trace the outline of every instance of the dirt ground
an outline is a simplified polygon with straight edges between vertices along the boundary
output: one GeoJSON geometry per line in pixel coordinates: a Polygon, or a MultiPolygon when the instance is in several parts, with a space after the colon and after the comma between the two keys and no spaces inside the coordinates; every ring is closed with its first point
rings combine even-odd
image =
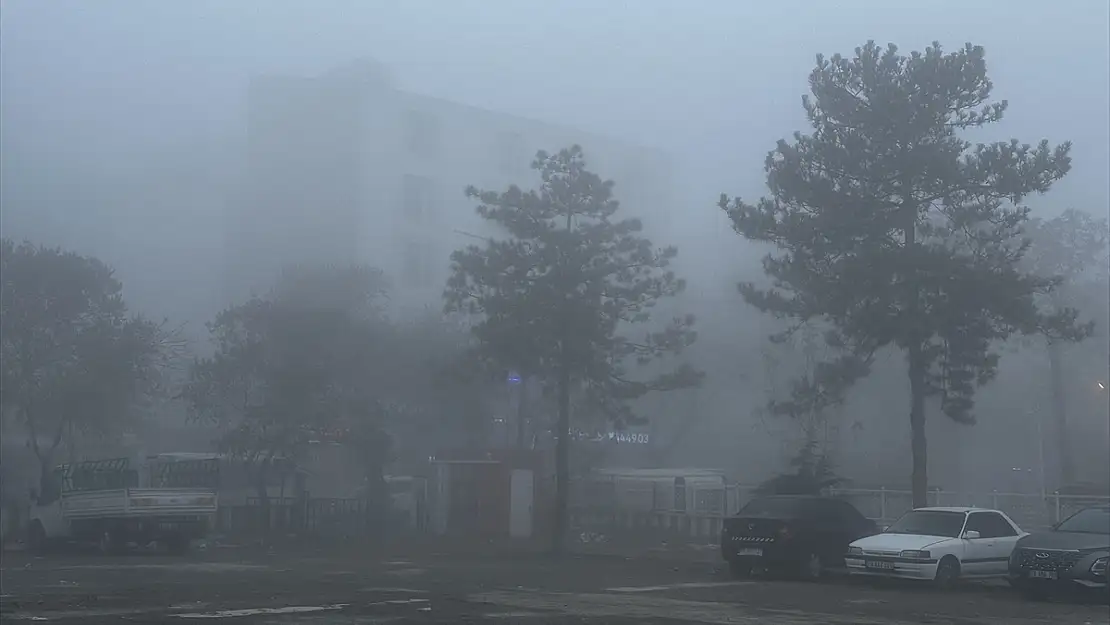
{"type": "Polygon", "coordinates": [[[251,624],[504,623],[602,624],[755,623],[782,625],[903,625],[929,623],[1031,625],[1038,622],[1059,625],[1110,623],[1110,612],[1104,604],[1026,603],[1004,587],[972,585],[942,593],[919,585],[873,586],[839,578],[823,583],[731,579],[716,563],[591,555],[567,556],[557,560],[531,553],[457,553],[428,551],[369,555],[353,549],[278,551],[214,548],[184,556],[136,555],[112,558],[90,555],[32,556],[22,552],[5,552],[0,570],[0,616],[4,622],[119,623],[176,623],[217,620],[251,624]]]}

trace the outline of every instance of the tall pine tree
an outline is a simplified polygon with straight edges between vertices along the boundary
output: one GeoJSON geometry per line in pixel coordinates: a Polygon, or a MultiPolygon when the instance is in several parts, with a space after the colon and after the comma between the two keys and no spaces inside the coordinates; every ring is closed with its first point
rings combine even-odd
{"type": "Polygon", "coordinates": [[[514,185],[502,193],[468,188],[467,195],[479,202],[478,215],[500,227],[509,236],[491,239],[482,247],[471,245],[452,254],[452,273],[444,293],[446,309],[476,315],[474,331],[486,356],[552,388],[557,398],[556,451],[556,497],[553,524],[553,551],[561,550],[567,527],[571,395],[582,397],[585,403],[620,425],[636,419],[628,402],[649,393],[691,386],[700,382],[701,373],[685,364],[660,374],[636,377],[631,369],[680,352],[694,341],[693,316],[679,317],[633,340],[628,334],[633,326],[652,321],[652,310],[658,300],[679,294],[685,283],[667,268],[678,251],[672,247],[657,250],[641,233],[640,219],[616,219],[619,204],[612,195],[613,183],[588,170],[581,149],[576,146],[551,154],[540,151],[532,165],[542,176],[539,190],[524,191],[514,185]]]}
{"type": "MultiPolygon", "coordinates": [[[[1110,237],[1106,218],[1098,219],[1082,211],[1068,209],[1051,220],[1031,219],[1027,229],[1032,242],[1029,254],[1024,258],[1025,266],[1038,275],[1061,278],[1060,287],[1045,298],[1047,306],[1053,309],[1073,307],[1081,310],[1086,317],[1092,317],[1105,304],[1106,290],[1103,285],[1108,271],[1107,248],[1110,237]],[[1101,301],[1082,301],[1093,291],[1101,301]]],[[[1064,373],[1066,356],[1063,343],[1050,336],[1046,341],[1049,369],[1052,413],[1060,471],[1060,483],[1071,486],[1076,480],[1075,458],[1071,443],[1072,433],[1068,423],[1068,399],[1064,373]]]]}
{"type": "Polygon", "coordinates": [[[767,255],[762,266],[774,285],[764,290],[749,282],[740,286],[744,300],[764,311],[805,324],[813,321],[832,329],[825,339],[843,355],[821,367],[795,388],[794,403],[818,405],[842,400],[844,390],[867,373],[876,351],[893,346],[906,354],[910,391],[913,504],[925,506],[927,485],[926,397],[938,395],[943,413],[960,423],[973,423],[973,390],[994,377],[999,356],[994,346],[1015,333],[1043,333],[1061,340],[1081,340],[1091,328],[1077,325],[1075,310],[1039,311],[1035,295],[1051,290],[1060,280],[1022,272],[1019,264],[1028,244],[1021,234],[1029,212],[1019,203],[1031,193],[1044,193],[1070,170],[1069,143],[1054,147],[1043,141],[1035,147],[1015,141],[973,146],[959,134],[1001,120],[1007,102],[992,103],[983,48],[969,45],[951,54],[943,53],[939,44],[905,57],[892,45],[884,49],[870,42],[850,57],[819,58],[809,80],[812,95],[802,98],[813,132],[780,141],[765,162],[770,195],[751,205],[722,195],[720,204],[744,238],[775,244],[780,253],[767,255]]]}

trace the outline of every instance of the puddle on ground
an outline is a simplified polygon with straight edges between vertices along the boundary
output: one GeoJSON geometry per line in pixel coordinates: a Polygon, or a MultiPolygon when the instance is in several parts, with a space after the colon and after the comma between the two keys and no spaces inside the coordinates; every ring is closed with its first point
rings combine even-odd
{"type": "Polygon", "coordinates": [[[213,619],[263,615],[273,615],[292,614],[342,610],[350,604],[332,604],[320,606],[289,606],[277,608],[256,608],[195,613],[180,613],[171,616],[184,619],[213,619]]]}
{"type": "Polygon", "coordinates": [[[387,575],[398,577],[414,577],[426,573],[426,569],[414,568],[407,569],[401,569],[389,571],[386,572],[387,575]]]}
{"type": "Polygon", "coordinates": [[[271,568],[264,565],[235,563],[195,563],[179,562],[162,564],[139,563],[101,564],[78,565],[58,567],[58,570],[169,570],[176,572],[218,573],[223,572],[233,573],[238,572],[265,570],[271,568]]]}

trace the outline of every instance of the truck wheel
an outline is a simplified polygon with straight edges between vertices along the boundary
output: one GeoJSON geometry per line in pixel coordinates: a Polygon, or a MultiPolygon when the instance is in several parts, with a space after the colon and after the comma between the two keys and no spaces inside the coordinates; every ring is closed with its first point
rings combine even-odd
{"type": "Polygon", "coordinates": [[[101,532],[98,544],[99,552],[105,555],[122,555],[126,550],[126,538],[124,533],[120,529],[106,528],[101,532]]]}
{"type": "Polygon", "coordinates": [[[33,553],[37,555],[45,555],[48,550],[48,541],[45,529],[40,521],[34,519],[28,528],[28,544],[33,553]]]}
{"type": "Polygon", "coordinates": [[[191,542],[187,536],[180,534],[175,534],[167,537],[165,543],[168,550],[172,555],[184,555],[189,552],[191,542]]]}

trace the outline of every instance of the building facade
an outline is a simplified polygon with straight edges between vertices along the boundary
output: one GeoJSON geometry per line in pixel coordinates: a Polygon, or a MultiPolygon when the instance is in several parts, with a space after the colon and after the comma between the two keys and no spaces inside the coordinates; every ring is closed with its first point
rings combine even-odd
{"type": "Polygon", "coordinates": [[[648,232],[664,232],[672,198],[670,166],[664,153],[577,130],[400,90],[382,67],[363,61],[313,78],[271,76],[254,79],[248,94],[245,175],[228,210],[226,223],[225,300],[234,301],[271,283],[281,266],[299,262],[366,263],[382,268],[393,282],[392,302],[404,307],[439,306],[451,251],[495,233],[475,213],[474,202],[463,195],[467,185],[499,191],[511,184],[533,189],[540,181],[529,165],[538,149],[553,151],[575,144],[583,146],[590,169],[617,182],[615,192],[630,215],[642,218],[648,232]]]}

